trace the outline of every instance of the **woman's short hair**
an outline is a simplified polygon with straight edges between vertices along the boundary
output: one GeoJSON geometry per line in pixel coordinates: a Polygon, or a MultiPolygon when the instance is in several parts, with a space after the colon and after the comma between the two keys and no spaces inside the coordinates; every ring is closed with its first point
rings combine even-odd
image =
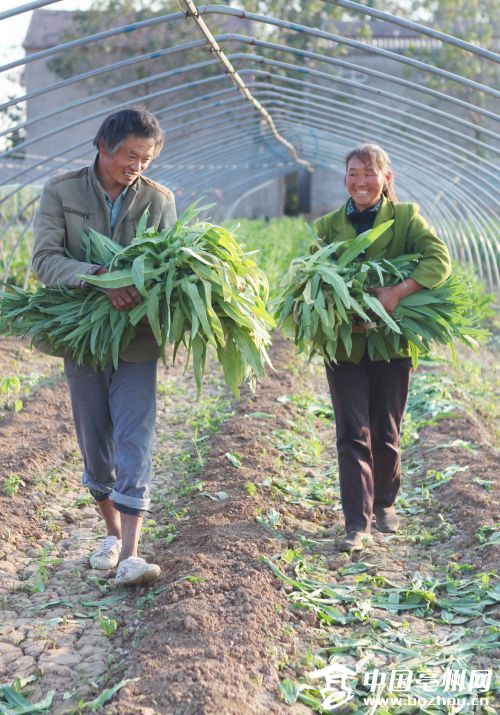
{"type": "Polygon", "coordinates": [[[146,139],[152,139],[155,144],[153,159],[159,155],[164,145],[164,133],[156,117],[143,106],[136,106],[131,108],[119,110],[108,116],[102,123],[92,143],[99,149],[101,140],[107,153],[113,155],[129,134],[146,139]]]}
{"type": "Polygon", "coordinates": [[[348,153],[345,159],[346,171],[351,158],[357,158],[365,164],[372,167],[380,171],[384,174],[389,174],[390,178],[385,181],[382,193],[391,201],[397,201],[397,199],[394,182],[394,176],[389,155],[381,146],[373,143],[364,143],[359,145],[348,153]]]}

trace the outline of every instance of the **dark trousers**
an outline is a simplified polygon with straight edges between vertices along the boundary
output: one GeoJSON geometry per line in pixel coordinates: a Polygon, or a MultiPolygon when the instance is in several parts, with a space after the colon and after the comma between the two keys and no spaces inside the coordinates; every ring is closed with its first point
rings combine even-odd
{"type": "Polygon", "coordinates": [[[336,419],[337,445],[342,505],[347,531],[370,531],[373,511],[378,507],[393,505],[400,486],[400,458],[399,441],[400,427],[407,399],[411,367],[410,358],[394,359],[389,362],[381,361],[371,361],[366,353],[359,364],[343,363],[326,367],[329,385],[336,419]]]}

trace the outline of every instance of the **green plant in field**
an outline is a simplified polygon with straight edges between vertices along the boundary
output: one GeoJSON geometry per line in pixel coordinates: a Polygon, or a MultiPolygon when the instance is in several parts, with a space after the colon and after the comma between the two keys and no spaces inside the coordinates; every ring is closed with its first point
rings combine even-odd
{"type": "Polygon", "coordinates": [[[8,409],[18,413],[23,407],[23,402],[19,397],[21,390],[21,382],[17,376],[5,376],[0,381],[0,395],[3,399],[3,409],[8,409]]]}
{"type": "Polygon", "coordinates": [[[76,498],[74,501],[74,505],[79,508],[82,507],[94,505],[95,501],[91,494],[86,494],[76,498]]]}
{"type": "Polygon", "coordinates": [[[68,715],[83,715],[87,713],[93,713],[101,711],[104,705],[112,699],[116,693],[123,687],[138,680],[138,678],[130,678],[122,680],[113,686],[105,689],[97,696],[93,700],[89,701],[80,700],[76,706],[76,707],[67,710],[68,715]]]}
{"type": "Polygon", "coordinates": [[[231,452],[227,452],[223,455],[229,462],[233,467],[238,468],[238,469],[242,467],[241,456],[239,453],[231,452]]]}
{"type": "Polygon", "coordinates": [[[50,547],[44,547],[38,559],[36,567],[32,574],[26,582],[26,587],[28,591],[35,593],[45,592],[45,586],[50,574],[49,568],[60,563],[61,559],[48,556],[50,553],[50,547]]]}
{"type": "Polygon", "coordinates": [[[19,474],[15,473],[11,473],[4,481],[4,491],[7,496],[11,497],[15,495],[25,484],[19,474]]]}
{"type": "Polygon", "coordinates": [[[247,250],[255,252],[255,260],[268,277],[270,289],[270,298],[274,299],[279,289],[279,282],[293,258],[306,252],[311,241],[310,234],[304,219],[286,217],[267,221],[260,219],[255,220],[239,219],[238,224],[238,235],[241,242],[247,250]]]}
{"type": "Polygon", "coordinates": [[[98,619],[101,629],[107,637],[111,637],[116,631],[118,627],[118,624],[116,620],[102,613],[101,609],[99,609],[98,614],[98,619]]]}
{"type": "Polygon", "coordinates": [[[256,517],[256,522],[266,527],[273,529],[277,527],[281,520],[281,516],[280,512],[273,507],[269,507],[269,508],[265,517],[261,516],[259,512],[256,517]]]}
{"type": "Polygon", "coordinates": [[[41,700],[36,703],[32,703],[21,694],[21,690],[32,678],[18,679],[9,684],[0,685],[0,711],[6,715],[24,714],[49,712],[56,691],[49,691],[41,700]]]}
{"type": "Polygon", "coordinates": [[[481,526],[476,532],[476,537],[480,543],[481,547],[494,546],[500,546],[500,523],[481,526]]]}
{"type": "Polygon", "coordinates": [[[252,482],[246,482],[244,486],[246,492],[248,496],[252,497],[256,496],[257,492],[257,488],[255,484],[252,482]]]}

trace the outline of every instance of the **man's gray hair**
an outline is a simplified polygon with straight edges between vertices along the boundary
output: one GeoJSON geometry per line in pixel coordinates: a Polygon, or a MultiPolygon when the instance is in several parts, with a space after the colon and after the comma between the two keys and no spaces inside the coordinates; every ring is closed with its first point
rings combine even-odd
{"type": "Polygon", "coordinates": [[[164,133],[156,117],[141,105],[127,109],[118,110],[106,118],[101,125],[92,143],[99,149],[101,140],[107,153],[113,155],[129,134],[146,139],[152,139],[155,144],[153,159],[159,155],[164,145],[164,133]]]}

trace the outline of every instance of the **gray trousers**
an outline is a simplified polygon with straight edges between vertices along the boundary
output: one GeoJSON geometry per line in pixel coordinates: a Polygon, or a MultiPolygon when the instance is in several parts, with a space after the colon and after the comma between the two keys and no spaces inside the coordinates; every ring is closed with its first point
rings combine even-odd
{"type": "Polygon", "coordinates": [[[152,451],[156,414],[156,360],[136,363],[120,361],[116,370],[110,365],[102,370],[96,370],[85,365],[78,365],[71,359],[65,357],[64,366],[71,399],[75,428],[84,463],[82,485],[108,496],[124,511],[131,513],[149,508],[149,495],[152,473],[152,451]]]}

